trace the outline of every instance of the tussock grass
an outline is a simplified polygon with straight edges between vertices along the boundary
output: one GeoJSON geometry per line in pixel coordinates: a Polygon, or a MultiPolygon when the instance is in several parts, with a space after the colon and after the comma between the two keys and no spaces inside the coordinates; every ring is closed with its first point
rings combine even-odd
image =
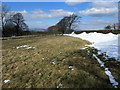
{"type": "Polygon", "coordinates": [[[81,39],[65,36],[55,36],[51,35],[43,36],[39,35],[37,36],[30,36],[22,38],[17,39],[13,39],[11,38],[3,40],[3,50],[2,48],[3,56],[3,81],[6,80],[10,80],[10,82],[6,83],[3,82],[3,88],[55,88],[58,86],[61,88],[111,88],[108,78],[105,74],[103,69],[101,68],[96,60],[87,56],[87,52],[79,49],[82,48],[87,44],[91,44],[89,42],[81,39]],[[35,50],[22,48],[18,49],[14,48],[22,45],[28,45],[36,48],[35,50]],[[73,68],[68,68],[71,66],[73,68]],[[53,62],[55,63],[50,63],[53,62]]]}

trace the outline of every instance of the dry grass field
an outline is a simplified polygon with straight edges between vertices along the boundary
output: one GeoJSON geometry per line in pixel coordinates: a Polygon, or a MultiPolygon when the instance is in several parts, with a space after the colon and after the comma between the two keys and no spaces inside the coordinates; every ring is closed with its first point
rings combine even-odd
{"type": "Polygon", "coordinates": [[[94,59],[89,57],[86,57],[86,53],[85,53],[81,51],[77,52],[81,48],[85,47],[86,44],[90,44],[89,42],[78,38],[76,38],[65,36],[60,36],[48,35],[44,36],[40,35],[33,36],[35,35],[32,36],[20,37],[4,38],[2,44],[3,45],[2,49],[2,53],[3,59],[2,57],[3,69],[3,88],[112,88],[112,87],[107,76],[105,75],[104,70],[104,69],[100,67],[99,63],[94,59]],[[5,80],[10,80],[6,83],[5,80]]]}

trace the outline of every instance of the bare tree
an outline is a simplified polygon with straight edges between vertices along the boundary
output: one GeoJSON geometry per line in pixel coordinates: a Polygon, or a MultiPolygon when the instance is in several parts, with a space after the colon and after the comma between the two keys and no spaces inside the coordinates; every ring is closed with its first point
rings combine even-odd
{"type": "Polygon", "coordinates": [[[63,33],[62,34],[66,33],[64,32],[68,32],[74,29],[75,27],[75,23],[80,22],[80,19],[81,17],[75,14],[72,14],[72,15],[64,17],[65,18],[61,19],[61,21],[56,24],[56,27],[58,27],[58,31],[63,33]]]}
{"type": "Polygon", "coordinates": [[[16,13],[14,16],[13,14],[12,21],[15,26],[17,35],[21,34],[19,32],[21,31],[23,24],[26,25],[24,22],[25,21],[21,13],[16,13]]]}
{"type": "Polygon", "coordinates": [[[6,3],[2,3],[1,8],[2,6],[1,10],[2,8],[1,15],[2,28],[3,32],[5,29],[5,25],[7,18],[6,20],[7,14],[9,11],[9,10],[6,3]]]}
{"type": "Polygon", "coordinates": [[[28,31],[29,30],[27,24],[23,21],[25,21],[21,13],[9,12],[9,11],[8,7],[6,3],[2,3],[1,7],[1,11],[0,15],[1,19],[1,23],[3,36],[10,36],[8,32],[11,32],[16,31],[13,33],[17,33],[17,35],[20,35],[20,30],[22,33],[23,29],[24,31],[28,31]],[[12,31],[9,30],[13,30],[8,27],[12,27],[13,28],[14,26],[14,30],[12,31]]]}
{"type": "Polygon", "coordinates": [[[18,35],[23,35],[24,33],[28,34],[26,33],[30,31],[29,30],[28,25],[23,21],[25,21],[21,13],[18,13],[14,14],[10,16],[9,17],[6,21],[4,28],[5,26],[4,35],[5,36],[18,35]],[[8,32],[9,32],[9,33],[8,34],[8,32]]]}
{"type": "Polygon", "coordinates": [[[113,24],[114,31],[116,28],[116,24],[113,24]]]}
{"type": "Polygon", "coordinates": [[[71,32],[77,27],[77,23],[81,21],[80,20],[81,17],[75,14],[73,14],[69,16],[66,16],[60,20],[57,24],[48,28],[49,31],[51,32],[58,31],[56,32],[61,32],[62,34],[66,33],[70,33],[71,32]]]}
{"type": "Polygon", "coordinates": [[[29,31],[28,25],[24,22],[21,24],[21,29],[24,31],[29,31]]]}
{"type": "Polygon", "coordinates": [[[68,19],[68,30],[69,30],[73,29],[71,28],[73,24],[76,25],[73,23],[77,23],[81,21],[80,20],[81,17],[75,14],[73,14],[69,16],[68,19]]]}

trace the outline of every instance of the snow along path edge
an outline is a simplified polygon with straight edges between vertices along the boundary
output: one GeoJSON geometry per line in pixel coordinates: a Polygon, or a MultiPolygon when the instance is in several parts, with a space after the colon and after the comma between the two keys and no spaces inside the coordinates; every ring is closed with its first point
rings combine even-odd
{"type": "Polygon", "coordinates": [[[105,73],[109,78],[110,82],[114,88],[119,88],[116,86],[120,84],[114,79],[115,78],[111,75],[113,74],[107,69],[109,68],[105,68],[104,64],[94,53],[93,55],[99,63],[101,66],[102,67],[105,69],[105,73]]]}

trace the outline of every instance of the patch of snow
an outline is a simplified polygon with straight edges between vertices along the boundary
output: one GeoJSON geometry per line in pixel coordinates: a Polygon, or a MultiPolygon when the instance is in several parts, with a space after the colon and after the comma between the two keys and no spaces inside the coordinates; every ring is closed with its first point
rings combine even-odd
{"type": "Polygon", "coordinates": [[[75,34],[73,31],[71,34],[75,34]]]}
{"type": "Polygon", "coordinates": [[[89,46],[92,46],[98,49],[99,50],[101,50],[101,52],[106,52],[107,55],[112,58],[113,56],[115,59],[119,59],[120,62],[120,60],[118,56],[118,46],[119,48],[118,44],[119,46],[118,41],[118,37],[120,34],[116,35],[111,33],[105,34],[93,32],[94,33],[88,33],[88,34],[85,32],[84,32],[80,34],[76,34],[73,32],[70,34],[64,34],[64,35],[80,38],[86,40],[87,40],[93,43],[93,44],[89,46]]]}
{"type": "Polygon", "coordinates": [[[71,69],[74,67],[70,66],[68,67],[71,69]]]}
{"type": "Polygon", "coordinates": [[[72,70],[74,70],[73,66],[69,66],[68,68],[72,70]]]}
{"type": "Polygon", "coordinates": [[[31,49],[33,47],[28,47],[25,49],[31,49]]]}
{"type": "Polygon", "coordinates": [[[97,60],[101,66],[102,67],[104,67],[104,63],[94,54],[93,55],[97,60]]]}
{"type": "Polygon", "coordinates": [[[27,45],[21,45],[23,46],[19,46],[22,47],[30,47],[27,45]]]}
{"type": "Polygon", "coordinates": [[[61,83],[56,87],[59,88],[62,86],[62,83],[61,83]]]}
{"type": "Polygon", "coordinates": [[[55,65],[57,63],[53,62],[50,62],[50,63],[55,65]]]}
{"type": "Polygon", "coordinates": [[[75,70],[73,68],[70,70],[75,70]]]}
{"type": "Polygon", "coordinates": [[[101,66],[102,67],[104,67],[105,69],[105,73],[109,78],[110,82],[114,88],[117,88],[117,84],[118,85],[120,84],[116,81],[115,80],[111,73],[108,69],[108,68],[105,68],[104,63],[94,54],[93,55],[97,60],[101,66]]]}
{"type": "Polygon", "coordinates": [[[16,49],[24,48],[27,49],[35,49],[37,48],[33,47],[27,45],[24,45],[16,47],[16,49]]]}
{"type": "Polygon", "coordinates": [[[117,84],[118,85],[120,84],[116,81],[115,80],[111,73],[108,69],[109,68],[105,68],[105,72],[107,76],[108,75],[110,82],[113,86],[115,88],[117,88],[117,84]]]}
{"type": "Polygon", "coordinates": [[[16,49],[19,49],[21,47],[16,47],[16,49]]]}
{"type": "Polygon", "coordinates": [[[10,80],[4,80],[4,83],[6,83],[10,82],[10,80]]]}
{"type": "Polygon", "coordinates": [[[107,34],[97,33],[96,32],[92,33],[88,33],[88,34],[85,32],[84,32],[80,34],[73,34],[75,33],[69,34],[64,34],[66,35],[80,38],[87,40],[91,42],[99,43],[102,42],[110,41],[118,38],[118,35],[115,35],[111,33],[107,34]]]}
{"type": "MultiPolygon", "coordinates": [[[[80,35],[80,33],[78,36],[74,34],[68,35],[69,36],[77,37],[82,38],[89,41],[94,42],[91,46],[101,50],[102,52],[106,52],[108,55],[106,56],[111,55],[111,57],[116,57],[117,59],[116,55],[117,57],[118,49],[118,35],[110,34],[112,33],[107,34],[103,34],[97,33],[87,34],[89,36],[87,36],[86,37],[86,33],[84,33],[80,35]]],[[[105,74],[109,77],[110,82],[114,88],[119,88],[116,86],[120,84],[114,79],[114,77],[112,75],[112,74],[108,69],[107,67],[106,69],[104,63],[94,54],[93,53],[93,57],[95,57],[98,62],[101,66],[101,67],[105,68],[105,74]]],[[[101,52],[98,52],[98,54],[101,54],[101,52]]],[[[107,60],[107,57],[104,58],[107,60]]],[[[89,50],[88,53],[89,55],[89,50]]],[[[82,49],[84,49],[83,47],[82,49]]]]}
{"type": "Polygon", "coordinates": [[[39,73],[39,77],[40,76],[43,74],[39,73]]]}

